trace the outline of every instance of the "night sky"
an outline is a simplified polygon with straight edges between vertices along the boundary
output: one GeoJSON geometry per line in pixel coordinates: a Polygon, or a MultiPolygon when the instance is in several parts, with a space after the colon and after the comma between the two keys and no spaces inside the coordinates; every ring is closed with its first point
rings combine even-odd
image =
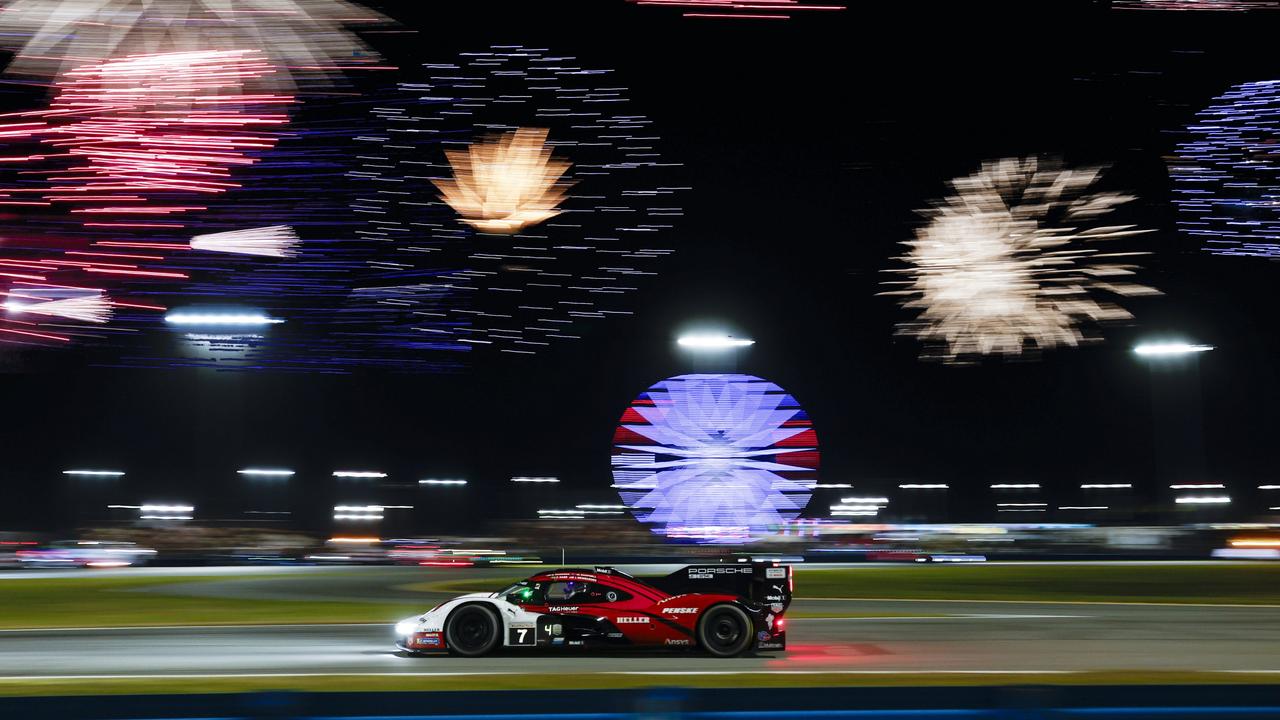
{"type": "MultiPolygon", "coordinates": [[[[595,325],[583,339],[530,358],[478,355],[469,371],[438,376],[363,370],[344,376],[100,368],[91,353],[0,350],[0,494],[0,529],[42,529],[66,522],[66,467],[127,469],[110,501],[186,500],[211,517],[235,516],[247,503],[236,469],[253,465],[293,467],[299,524],[318,526],[337,501],[392,502],[420,492],[413,488],[336,488],[328,472],[341,468],[384,470],[397,484],[446,475],[470,479],[455,525],[489,517],[530,517],[534,500],[512,492],[511,475],[556,475],[564,481],[539,507],[615,501],[608,469],[613,429],[629,401],[655,381],[695,368],[672,342],[682,329],[706,322],[758,341],[736,359],[736,369],[774,381],[794,395],[812,418],[823,453],[821,479],[880,494],[903,482],[950,482],[947,519],[992,519],[991,482],[1040,482],[1051,502],[1074,502],[1081,482],[1126,482],[1167,508],[1171,481],[1227,483],[1235,502],[1232,517],[1253,517],[1265,504],[1255,485],[1275,481],[1279,266],[1264,260],[1210,256],[1175,230],[1166,161],[1194,113],[1235,83],[1278,77],[1274,38],[1280,14],[1115,12],[1098,3],[854,3],[852,10],[773,22],[695,20],[617,0],[558,2],[383,3],[411,34],[366,36],[400,67],[504,43],[553,48],[591,66],[615,68],[638,108],[654,119],[666,152],[686,165],[676,174],[687,213],[666,241],[678,250],[632,300],[636,316],[595,325]],[[1125,219],[1157,230],[1132,244],[1151,251],[1140,279],[1165,291],[1162,297],[1126,301],[1136,323],[1101,329],[1105,342],[1079,349],[1059,349],[1029,361],[990,360],[962,368],[919,361],[916,340],[894,336],[894,323],[910,316],[877,291],[928,201],[945,193],[948,179],[976,171],[982,159],[1036,153],[1111,166],[1102,187],[1135,192],[1141,199],[1121,210],[1125,219]],[[1174,336],[1218,346],[1202,358],[1153,369],[1128,351],[1137,340],[1174,336]]],[[[816,497],[809,510],[823,510],[837,495],[816,497]]],[[[1122,520],[1159,520],[1145,511],[1122,520]]]]}

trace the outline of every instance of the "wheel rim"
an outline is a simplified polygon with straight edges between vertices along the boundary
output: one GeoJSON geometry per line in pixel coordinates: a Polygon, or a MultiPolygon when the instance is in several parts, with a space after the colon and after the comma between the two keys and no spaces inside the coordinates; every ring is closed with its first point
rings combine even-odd
{"type": "Polygon", "coordinates": [[[483,647],[489,640],[492,634],[492,628],[487,618],[477,612],[469,612],[458,618],[455,631],[455,643],[463,649],[474,649],[483,647]]]}
{"type": "Polygon", "coordinates": [[[729,613],[721,613],[714,618],[710,628],[712,641],[719,647],[726,648],[734,646],[742,636],[743,630],[738,619],[729,613]]]}

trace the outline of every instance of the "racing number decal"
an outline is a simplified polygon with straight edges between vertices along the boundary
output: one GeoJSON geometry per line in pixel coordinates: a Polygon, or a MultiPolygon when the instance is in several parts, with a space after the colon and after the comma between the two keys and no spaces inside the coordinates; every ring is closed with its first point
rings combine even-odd
{"type": "Polygon", "coordinates": [[[509,640],[508,645],[513,646],[533,646],[535,643],[535,631],[533,627],[511,627],[509,630],[509,640]]]}

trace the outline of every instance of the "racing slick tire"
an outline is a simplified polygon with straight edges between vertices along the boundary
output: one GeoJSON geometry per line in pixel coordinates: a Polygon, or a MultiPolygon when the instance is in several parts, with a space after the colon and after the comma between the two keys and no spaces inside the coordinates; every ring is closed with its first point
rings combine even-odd
{"type": "Polygon", "coordinates": [[[699,645],[709,654],[719,657],[732,657],[742,654],[751,646],[753,639],[753,624],[747,614],[739,607],[729,604],[718,604],[704,612],[697,626],[697,637],[699,645]]]}
{"type": "Polygon", "coordinates": [[[446,621],[444,629],[446,647],[451,654],[469,657],[477,657],[489,653],[500,644],[502,637],[502,623],[496,612],[488,606],[480,604],[469,604],[461,607],[451,613],[446,621]]]}

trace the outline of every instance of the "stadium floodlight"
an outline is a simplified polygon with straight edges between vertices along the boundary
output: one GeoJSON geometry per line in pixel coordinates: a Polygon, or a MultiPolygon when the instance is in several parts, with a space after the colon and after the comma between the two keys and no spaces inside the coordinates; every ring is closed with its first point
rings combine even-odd
{"type": "Polygon", "coordinates": [[[540,509],[536,512],[541,516],[571,517],[582,517],[586,515],[621,515],[625,509],[621,510],[601,510],[577,508],[575,509],[540,509]]]}
{"type": "Polygon", "coordinates": [[[1176,498],[1176,504],[1228,504],[1232,501],[1229,496],[1190,496],[1176,498]]]}
{"type": "Polygon", "coordinates": [[[260,312],[245,312],[227,313],[176,311],[167,314],[164,319],[167,323],[177,326],[226,326],[249,327],[264,326],[283,323],[284,319],[274,318],[260,312]]]}
{"type": "Polygon", "coordinates": [[[897,485],[901,489],[914,489],[918,490],[931,489],[949,489],[949,484],[933,483],[909,483],[897,485]]]}
{"type": "Polygon", "coordinates": [[[851,512],[855,513],[860,512],[878,513],[883,508],[877,505],[859,504],[840,504],[830,506],[833,514],[840,512],[851,512]]]}
{"type": "Polygon", "coordinates": [[[854,485],[847,483],[813,483],[810,487],[814,489],[851,489],[854,485]]]}
{"type": "Polygon", "coordinates": [[[1266,490],[1280,490],[1280,485],[1270,484],[1266,485],[1259,485],[1257,489],[1266,490]]]}
{"type": "Polygon", "coordinates": [[[626,510],[628,506],[622,505],[596,504],[581,504],[574,506],[578,509],[587,510],[626,510]]]}
{"type": "Polygon", "coordinates": [[[1110,508],[1107,506],[1059,506],[1058,510],[1073,510],[1077,511],[1098,510],[1106,510],[1110,508]]]}
{"type": "Polygon", "coordinates": [[[1180,490],[1193,489],[1225,489],[1225,485],[1214,483],[1204,483],[1196,484],[1173,484],[1169,486],[1172,489],[1180,490]]]}
{"type": "Polygon", "coordinates": [[[1132,489],[1132,484],[1128,483],[1089,483],[1080,485],[1081,489],[1132,489]]]}
{"type": "Polygon", "coordinates": [[[236,471],[238,474],[256,477],[290,477],[294,475],[295,471],[287,469],[255,468],[247,468],[236,471]]]}
{"type": "Polygon", "coordinates": [[[991,489],[1039,489],[1041,486],[1037,483],[1002,483],[989,485],[991,489]]]}
{"type": "Polygon", "coordinates": [[[441,486],[458,486],[467,485],[468,481],[464,479],[440,479],[430,478],[428,479],[423,479],[418,481],[418,484],[422,485],[441,486]]]}
{"type": "Polygon", "coordinates": [[[189,520],[194,518],[194,506],[182,504],[143,504],[136,507],[139,511],[139,519],[150,520],[189,520]]]}
{"type": "Polygon", "coordinates": [[[386,478],[388,474],[384,472],[372,471],[339,470],[332,473],[332,477],[345,478],[386,478]]]}
{"type": "Polygon", "coordinates": [[[726,350],[754,345],[755,341],[750,339],[738,338],[723,334],[693,334],[682,336],[677,339],[677,345],[693,350],[726,350]]]}
{"type": "Polygon", "coordinates": [[[1042,507],[1047,506],[1047,503],[1039,502],[1029,502],[1027,503],[998,503],[996,507],[1042,507]]]}
{"type": "Polygon", "coordinates": [[[1181,356],[1214,350],[1215,346],[1178,342],[1158,343],[1141,344],[1134,347],[1133,352],[1138,355],[1145,356],[1181,356]]]}
{"type": "Polygon", "coordinates": [[[530,477],[521,476],[517,477],[512,477],[510,482],[519,483],[558,483],[559,479],[555,477],[530,477]]]}
{"type": "Polygon", "coordinates": [[[841,502],[845,504],[881,504],[888,503],[889,499],[886,497],[847,497],[841,498],[841,502]]]}
{"type": "Polygon", "coordinates": [[[111,470],[74,469],[62,471],[64,475],[75,476],[98,477],[117,477],[124,476],[126,472],[111,470]]]}

